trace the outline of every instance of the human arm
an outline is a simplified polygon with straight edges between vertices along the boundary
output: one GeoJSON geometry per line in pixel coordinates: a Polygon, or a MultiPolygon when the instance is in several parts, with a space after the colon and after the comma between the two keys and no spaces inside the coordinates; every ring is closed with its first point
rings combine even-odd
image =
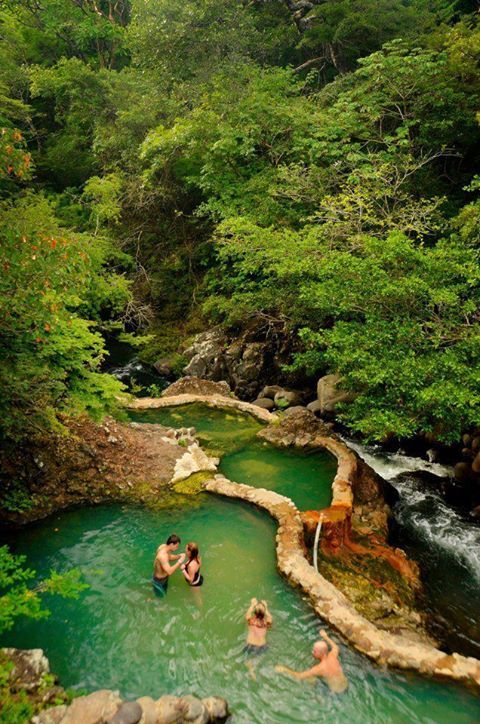
{"type": "Polygon", "coordinates": [[[262,599],[261,604],[262,602],[265,608],[265,620],[268,626],[272,626],[273,618],[268,608],[267,601],[263,600],[262,599]]]}
{"type": "Polygon", "coordinates": [[[337,657],[338,657],[339,653],[339,648],[337,644],[328,636],[324,629],[320,630],[320,635],[328,645],[330,645],[332,653],[337,657]]]}
{"type": "Polygon", "coordinates": [[[177,561],[174,565],[170,565],[169,558],[169,554],[165,551],[161,551],[156,555],[160,561],[162,568],[169,576],[173,574],[182,564],[186,554],[180,554],[177,561]]]}
{"type": "Polygon", "coordinates": [[[274,667],[277,672],[286,674],[298,680],[306,680],[314,678],[319,676],[318,669],[317,665],[307,670],[300,672],[294,670],[282,665],[278,665],[274,667]]]}
{"type": "Polygon", "coordinates": [[[245,616],[247,623],[253,614],[253,611],[258,602],[256,598],[252,598],[250,604],[249,608],[246,613],[245,616]]]}
{"type": "Polygon", "coordinates": [[[200,565],[198,561],[191,561],[187,568],[184,562],[181,567],[183,574],[185,578],[189,583],[193,582],[198,572],[200,565]]]}

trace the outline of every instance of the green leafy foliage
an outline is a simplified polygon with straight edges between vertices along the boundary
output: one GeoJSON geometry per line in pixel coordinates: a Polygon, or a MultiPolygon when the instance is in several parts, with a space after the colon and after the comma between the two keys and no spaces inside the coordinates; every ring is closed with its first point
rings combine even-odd
{"type": "Polygon", "coordinates": [[[67,232],[56,221],[51,204],[42,195],[26,193],[0,207],[1,229],[1,246],[0,309],[3,322],[0,331],[1,432],[4,437],[19,439],[58,424],[56,412],[60,410],[76,413],[85,411],[97,416],[113,406],[122,386],[115,379],[97,372],[103,357],[103,339],[94,329],[92,317],[101,315],[103,310],[119,312],[129,297],[128,284],[124,278],[104,270],[109,251],[102,242],[92,245],[89,236],[67,232]],[[90,319],[81,316],[80,311],[89,312],[90,319]]]}
{"type": "Polygon", "coordinates": [[[105,0],[4,0],[0,4],[0,103],[1,217],[3,317],[0,384],[3,432],[17,439],[58,423],[58,412],[99,414],[111,406],[119,389],[116,382],[98,372],[104,355],[101,329],[141,332],[146,340],[140,355],[152,362],[175,352],[181,340],[213,321],[239,329],[254,320],[278,321],[292,333],[293,366],[316,374],[338,370],[357,397],[343,409],[344,421],[370,438],[432,430],[452,439],[462,427],[479,423],[475,365],[478,297],[476,268],[479,232],[478,191],[480,79],[480,32],[471,2],[357,0],[302,3],[224,0],[122,0],[113,4],[105,0]]]}
{"type": "Polygon", "coordinates": [[[59,595],[66,598],[77,598],[88,586],[81,581],[81,574],[76,568],[62,574],[52,570],[49,577],[38,582],[33,587],[29,586],[35,579],[36,573],[32,570],[24,567],[26,560],[25,556],[13,556],[9,551],[7,546],[0,546],[0,632],[11,629],[18,616],[26,616],[36,619],[43,618],[49,615],[47,610],[42,607],[41,594],[46,593],[59,595]]]}

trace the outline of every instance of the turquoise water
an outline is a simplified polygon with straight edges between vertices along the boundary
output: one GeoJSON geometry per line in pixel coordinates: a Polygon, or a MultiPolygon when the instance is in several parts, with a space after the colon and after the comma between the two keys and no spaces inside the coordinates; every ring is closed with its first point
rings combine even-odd
{"type": "Polygon", "coordinates": [[[203,446],[214,452],[220,453],[231,452],[242,447],[254,439],[256,435],[262,428],[262,424],[250,415],[239,414],[236,410],[228,411],[223,411],[207,407],[200,404],[192,404],[176,407],[152,409],[141,411],[130,411],[129,415],[131,419],[138,422],[155,423],[175,428],[184,427],[194,427],[203,446]]]}
{"type": "Polygon", "coordinates": [[[203,494],[197,497],[198,506],[156,511],[133,507],[104,506],[63,513],[26,529],[14,549],[27,555],[31,565],[45,575],[52,567],[63,570],[75,565],[81,569],[90,587],[77,601],[65,601],[52,597],[47,601],[53,615],[40,622],[22,621],[2,641],[2,645],[44,648],[63,685],[87,689],[118,688],[125,697],[192,692],[199,696],[218,694],[227,697],[237,722],[452,722],[478,722],[479,702],[465,690],[378,668],[342,644],[340,653],[351,686],[345,696],[333,697],[323,685],[294,681],[276,673],[273,666],[280,662],[300,669],[311,665],[310,649],[321,625],[306,601],[275,572],[274,524],[267,516],[246,504],[203,494]],[[204,587],[195,590],[187,587],[179,572],[172,578],[166,599],[155,598],[149,580],[156,547],[172,532],[199,542],[203,556],[204,587]],[[267,655],[257,661],[256,682],[249,678],[242,649],[245,641],[244,613],[253,595],[268,599],[274,618],[267,655]]]}
{"type": "Polygon", "coordinates": [[[308,454],[288,449],[279,449],[255,437],[262,427],[254,418],[234,412],[224,412],[196,404],[179,407],[154,409],[130,414],[133,420],[141,422],[157,423],[172,427],[194,427],[202,446],[221,456],[220,471],[229,479],[256,487],[265,487],[290,497],[300,510],[317,509],[328,506],[331,500],[331,486],[336,470],[336,458],[324,451],[308,454]]]}
{"type": "Polygon", "coordinates": [[[307,455],[288,449],[279,449],[265,442],[253,441],[241,449],[221,457],[220,471],[228,478],[236,482],[245,483],[255,487],[262,487],[274,490],[292,499],[300,510],[318,509],[329,506],[331,499],[331,486],[336,470],[336,459],[327,453],[321,452],[307,455]]]}
{"type": "MultiPolygon", "coordinates": [[[[62,513],[28,527],[9,541],[15,552],[27,554],[29,564],[42,576],[52,569],[80,568],[90,588],[75,602],[49,597],[46,602],[52,613],[49,619],[36,622],[19,620],[14,630],[3,637],[1,645],[44,648],[63,685],[90,690],[105,688],[119,689],[124,697],[133,698],[147,694],[157,697],[165,693],[225,696],[231,705],[234,722],[360,722],[368,724],[477,722],[480,718],[480,701],[465,689],[407,674],[378,668],[341,642],[341,659],[350,682],[349,690],[343,696],[333,697],[322,683],[297,682],[277,673],[274,668],[279,662],[301,670],[312,664],[310,650],[322,624],[298,590],[294,590],[277,574],[274,544],[275,524],[266,514],[245,503],[205,494],[179,497],[185,504],[157,510],[128,506],[102,506],[62,513]],[[151,589],[150,579],[155,549],[172,532],[199,543],[203,560],[204,587],[189,589],[179,571],[172,577],[166,599],[156,598],[151,589]],[[250,679],[243,650],[246,634],[244,614],[252,595],[268,600],[274,619],[267,653],[256,661],[256,680],[250,679]]],[[[279,457],[270,457],[271,449],[253,441],[251,425],[258,427],[251,419],[241,418],[243,432],[237,434],[236,422],[208,411],[206,422],[196,421],[200,436],[209,434],[211,446],[227,446],[227,425],[233,435],[233,452],[222,461],[231,478],[240,481],[251,474],[250,463],[256,470],[253,475],[258,484],[281,488],[297,483],[297,495],[305,495],[316,465],[323,476],[320,486],[316,481],[312,501],[327,493],[333,475],[332,460],[275,451],[279,457]],[[267,461],[261,474],[254,457],[267,461]],[[284,463],[289,471],[281,484],[284,463]],[[224,429],[212,433],[212,426],[224,429]]],[[[179,426],[195,424],[185,411],[179,426]]]]}

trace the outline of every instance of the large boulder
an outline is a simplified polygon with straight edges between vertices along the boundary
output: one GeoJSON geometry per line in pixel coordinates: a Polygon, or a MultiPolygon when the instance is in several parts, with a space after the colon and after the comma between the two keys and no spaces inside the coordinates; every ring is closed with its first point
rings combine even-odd
{"type": "Polygon", "coordinates": [[[182,700],[177,697],[169,695],[165,695],[156,701],[156,711],[157,717],[156,724],[177,724],[177,722],[182,722],[183,718],[183,709],[182,700]]]}
{"type": "Polygon", "coordinates": [[[274,401],[272,399],[265,397],[261,397],[255,400],[251,403],[263,409],[270,411],[274,409],[275,405],[274,401]]]}
{"type": "Polygon", "coordinates": [[[168,397],[183,394],[212,395],[231,396],[231,392],[228,383],[224,381],[216,382],[199,378],[194,376],[185,376],[170,385],[162,393],[162,397],[168,397]]]}
{"type": "Polygon", "coordinates": [[[163,377],[170,378],[174,378],[174,371],[172,358],[166,357],[158,360],[154,362],[153,366],[157,373],[163,377]]]}
{"type": "Polygon", "coordinates": [[[183,711],[183,718],[184,722],[195,722],[195,724],[206,724],[209,720],[209,715],[201,700],[192,695],[186,695],[181,698],[181,704],[183,711]]]}
{"type": "Polygon", "coordinates": [[[300,406],[302,402],[302,398],[301,393],[293,390],[288,390],[282,389],[276,393],[274,399],[275,404],[278,408],[283,409],[290,407],[295,407],[300,406]]]}
{"type": "Polygon", "coordinates": [[[62,724],[97,724],[113,719],[118,710],[121,706],[122,702],[118,691],[100,690],[88,695],[76,698],[68,708],[62,721],[62,724]]]}
{"type": "Polygon", "coordinates": [[[242,397],[250,399],[255,396],[259,388],[267,366],[267,347],[265,342],[248,342],[241,339],[234,341],[227,349],[225,353],[225,362],[228,378],[236,392],[242,397]]]}
{"type": "Polygon", "coordinates": [[[328,374],[319,379],[317,385],[317,395],[320,406],[320,414],[330,413],[334,413],[338,404],[352,400],[354,396],[351,392],[340,389],[341,379],[340,375],[336,374],[328,374]]]}
{"type": "Polygon", "coordinates": [[[472,471],[477,474],[480,473],[480,452],[477,452],[477,453],[472,463],[472,471]]]}
{"type": "Polygon", "coordinates": [[[259,398],[269,398],[274,400],[276,394],[283,391],[282,387],[278,385],[266,385],[259,394],[259,398]]]}
{"type": "Polygon", "coordinates": [[[142,718],[141,720],[142,724],[157,724],[157,702],[153,698],[148,696],[145,696],[137,699],[137,703],[141,706],[142,710],[142,718]]]}
{"type": "Polygon", "coordinates": [[[219,327],[215,327],[195,336],[191,345],[183,352],[183,356],[189,361],[183,371],[185,375],[214,379],[219,379],[223,376],[221,372],[223,364],[223,360],[222,355],[228,345],[228,342],[224,332],[219,327]]]}
{"type": "Polygon", "coordinates": [[[142,718],[143,711],[141,706],[137,701],[131,702],[124,702],[110,721],[109,724],[138,724],[142,718]]]}
{"type": "Polygon", "coordinates": [[[320,401],[321,400],[316,399],[306,405],[306,409],[307,409],[312,412],[316,415],[321,414],[322,410],[322,405],[320,401]]]}

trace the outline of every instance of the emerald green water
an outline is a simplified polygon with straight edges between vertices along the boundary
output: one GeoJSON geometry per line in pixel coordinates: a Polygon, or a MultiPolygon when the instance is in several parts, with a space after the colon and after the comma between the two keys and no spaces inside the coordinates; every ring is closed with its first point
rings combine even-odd
{"type": "MultiPolygon", "coordinates": [[[[379,668],[341,643],[341,658],[351,686],[345,695],[335,697],[319,682],[314,685],[289,679],[275,672],[274,664],[283,663],[299,669],[311,665],[310,650],[321,624],[299,592],[292,589],[276,572],[274,543],[275,525],[268,516],[248,504],[205,494],[184,497],[184,505],[156,510],[115,504],[61,513],[29,527],[9,541],[16,552],[27,554],[30,565],[42,575],[52,568],[64,570],[77,565],[90,586],[76,602],[51,598],[46,602],[53,613],[49,619],[37,622],[21,620],[0,644],[44,648],[64,686],[89,689],[118,688],[125,697],[191,692],[201,697],[216,694],[227,698],[233,711],[233,722],[311,722],[422,723],[477,722],[480,716],[479,700],[465,689],[379,668]],[[179,572],[172,577],[166,599],[156,598],[149,585],[155,548],[172,532],[178,533],[184,543],[192,539],[200,544],[205,582],[200,589],[189,589],[179,572]],[[252,596],[268,599],[274,618],[267,654],[257,660],[256,681],[249,678],[242,650],[246,633],[243,615],[252,596]]],[[[234,480],[248,474],[245,459],[234,451],[225,464],[234,480]]],[[[304,480],[316,459],[296,456],[297,479],[304,480]]],[[[269,458],[268,478],[280,472],[269,458]]],[[[266,451],[252,443],[260,456],[266,451]]]]}
{"type": "Polygon", "coordinates": [[[172,427],[195,427],[199,440],[204,448],[221,457],[219,469],[229,479],[256,487],[265,487],[290,497],[300,510],[316,509],[328,506],[331,500],[331,486],[336,470],[336,459],[325,451],[306,454],[288,449],[280,449],[255,438],[256,434],[263,427],[254,418],[234,412],[224,412],[196,404],[181,407],[153,409],[130,414],[133,420],[141,422],[157,423],[172,427]]]}

